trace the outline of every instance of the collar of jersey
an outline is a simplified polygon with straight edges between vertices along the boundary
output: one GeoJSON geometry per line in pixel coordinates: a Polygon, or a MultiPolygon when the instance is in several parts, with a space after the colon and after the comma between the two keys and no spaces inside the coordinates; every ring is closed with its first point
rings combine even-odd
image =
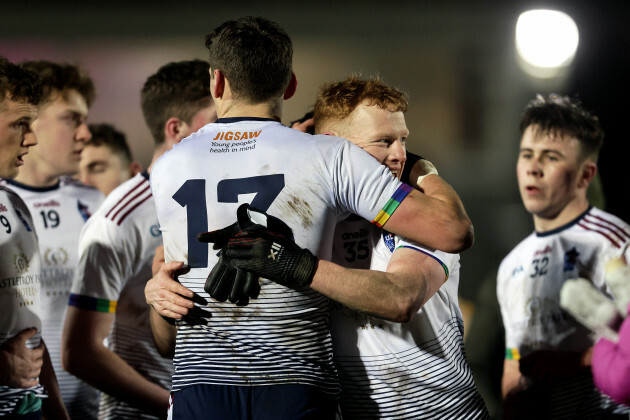
{"type": "Polygon", "coordinates": [[[576,224],[588,213],[589,213],[593,206],[589,204],[589,206],[586,211],[585,211],[580,215],[572,221],[568,223],[550,231],[542,232],[535,232],[537,237],[544,237],[555,234],[567,229],[576,224]]]}
{"type": "Polygon", "coordinates": [[[150,175],[146,169],[142,171],[141,174],[146,180],[150,180],[150,175]]]}
{"type": "Polygon", "coordinates": [[[14,180],[6,179],[5,181],[9,184],[20,188],[26,190],[36,192],[43,192],[52,191],[58,189],[60,186],[61,181],[60,180],[55,184],[51,186],[41,187],[30,186],[25,184],[20,183],[14,180]]]}
{"type": "Polygon", "coordinates": [[[268,118],[254,117],[230,117],[228,118],[221,118],[216,120],[216,123],[232,123],[246,121],[263,121],[278,122],[277,120],[268,118]]]}

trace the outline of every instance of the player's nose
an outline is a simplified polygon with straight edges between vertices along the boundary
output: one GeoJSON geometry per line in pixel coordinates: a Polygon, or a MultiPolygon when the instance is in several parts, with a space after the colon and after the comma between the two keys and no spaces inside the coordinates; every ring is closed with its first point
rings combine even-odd
{"type": "Polygon", "coordinates": [[[542,173],[542,168],[540,162],[536,159],[532,159],[528,161],[526,171],[528,175],[535,176],[540,176],[542,173]]]}
{"type": "Polygon", "coordinates": [[[395,161],[403,163],[406,161],[406,149],[404,144],[401,140],[397,140],[391,144],[390,149],[389,158],[391,161],[395,161]]]}
{"type": "Polygon", "coordinates": [[[34,132],[32,131],[28,131],[30,132],[25,133],[22,143],[23,147],[28,147],[33,146],[38,144],[37,138],[34,132]]]}
{"type": "Polygon", "coordinates": [[[92,138],[92,135],[90,131],[86,122],[82,122],[77,128],[75,139],[77,141],[87,142],[88,141],[92,138]]]}

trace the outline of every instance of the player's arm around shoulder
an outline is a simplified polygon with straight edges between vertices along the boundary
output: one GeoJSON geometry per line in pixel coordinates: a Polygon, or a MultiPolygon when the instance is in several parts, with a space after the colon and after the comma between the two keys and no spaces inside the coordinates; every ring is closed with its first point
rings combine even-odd
{"type": "Polygon", "coordinates": [[[415,248],[399,247],[394,252],[390,260],[386,271],[393,276],[400,289],[398,299],[403,306],[400,307],[401,313],[406,313],[405,320],[410,320],[429,299],[440,289],[447,279],[447,274],[441,263],[435,258],[415,248]],[[407,302],[403,299],[407,295],[407,302]]]}
{"type": "MultiPolygon", "coordinates": [[[[413,187],[418,189],[410,192],[386,223],[387,230],[397,233],[436,249],[451,253],[459,253],[471,247],[474,242],[474,228],[461,200],[453,188],[436,173],[430,173],[416,178],[411,183],[413,187]]],[[[412,171],[411,180],[417,172],[412,171]]]]}
{"type": "Polygon", "coordinates": [[[177,330],[174,324],[174,319],[180,319],[187,314],[194,306],[192,301],[193,293],[174,279],[178,270],[183,267],[183,262],[176,261],[165,263],[163,246],[158,246],[156,250],[152,265],[152,271],[153,277],[147,281],[144,289],[146,302],[150,307],[150,321],[153,339],[159,353],[164,357],[174,358],[175,343],[177,330]]]}
{"type": "Polygon", "coordinates": [[[371,270],[348,269],[327,261],[319,260],[319,265],[311,285],[312,288],[353,309],[363,312],[394,322],[407,323],[428,300],[439,289],[446,279],[445,271],[438,261],[431,257],[414,249],[404,248],[399,248],[393,254],[389,262],[386,272],[371,270]]]}

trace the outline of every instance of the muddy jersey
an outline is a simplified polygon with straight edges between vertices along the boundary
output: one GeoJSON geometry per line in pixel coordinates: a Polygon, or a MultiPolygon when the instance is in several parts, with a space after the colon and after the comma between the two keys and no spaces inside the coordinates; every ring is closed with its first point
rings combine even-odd
{"type": "Polygon", "coordinates": [[[24,201],[30,210],[38,237],[42,260],[41,303],[43,335],[56,375],[63,400],[72,418],[95,418],[98,400],[98,392],[64,370],[61,365],[61,337],[66,310],[73,278],[78,261],[78,243],[80,231],[87,219],[98,207],[105,198],[101,192],[67,177],[63,177],[56,185],[49,187],[31,187],[14,181],[6,180],[6,185],[17,193],[24,201]]]}
{"type": "Polygon", "coordinates": [[[196,384],[253,385],[297,384],[309,385],[329,394],[339,393],[338,379],[332,358],[332,347],[328,325],[328,298],[307,287],[293,289],[262,279],[260,296],[245,307],[238,307],[228,302],[220,303],[210,298],[203,290],[205,280],[218,258],[211,245],[196,241],[197,233],[218,229],[233,223],[239,203],[249,202],[253,206],[280,218],[292,228],[296,243],[323,258],[330,258],[334,226],[353,212],[382,225],[410,191],[410,187],[394,179],[388,169],[358,147],[343,139],[327,136],[313,136],[288,128],[273,120],[254,118],[228,118],[207,125],[164,154],[155,164],[151,174],[151,183],[164,240],[166,261],[181,260],[191,267],[190,273],[179,276],[179,282],[208,301],[203,308],[211,313],[203,324],[191,325],[184,323],[178,325],[173,391],[196,384]]]}
{"type": "MultiPolygon", "coordinates": [[[[148,179],[148,173],[144,172],[137,175],[113,190],[95,214],[88,221],[82,230],[79,246],[79,263],[72,289],[69,304],[85,310],[115,313],[113,324],[107,340],[108,347],[144,377],[166,389],[171,389],[172,360],[160,356],[154,344],[149,319],[149,309],[144,296],[144,287],[152,275],[151,266],[156,247],[163,244],[148,179]]],[[[99,409],[99,419],[123,419],[154,418],[141,410],[103,393],[99,409]]]]}
{"type": "Polygon", "coordinates": [[[488,417],[484,402],[476,389],[470,369],[465,357],[462,315],[458,305],[459,255],[429,249],[355,219],[350,219],[339,224],[336,229],[333,261],[347,268],[364,268],[366,259],[371,270],[385,271],[395,250],[401,247],[409,248],[425,254],[436,260],[444,269],[444,284],[407,324],[390,322],[348,308],[336,302],[331,302],[331,326],[335,362],[339,371],[342,388],[340,404],[343,419],[425,419],[444,418],[475,419],[488,417]]]}
{"type": "MultiPolygon", "coordinates": [[[[630,226],[618,218],[592,206],[573,221],[554,230],[542,233],[534,232],[517,245],[504,259],[500,265],[497,280],[497,294],[501,309],[506,336],[506,358],[517,360],[537,350],[585,351],[594,344],[592,333],[561,308],[559,301],[560,290],[566,280],[580,277],[590,280],[602,293],[607,294],[604,266],[607,260],[624,252],[630,239],[630,226]]],[[[595,390],[589,375],[583,382],[576,381],[556,390],[561,411],[572,413],[579,417],[589,415],[600,415],[599,408],[607,410],[613,409],[608,398],[603,397],[595,390]]]]}
{"type": "MultiPolygon", "coordinates": [[[[0,305],[2,312],[0,319],[0,345],[10,338],[15,336],[27,328],[36,328],[38,332],[25,343],[28,348],[34,348],[40,345],[42,327],[40,319],[40,286],[41,264],[37,238],[29,210],[21,199],[12,191],[0,186],[0,305]]],[[[44,391],[41,385],[26,389],[16,389],[0,384],[0,416],[11,413],[22,398],[30,392],[44,396],[44,391]]]]}

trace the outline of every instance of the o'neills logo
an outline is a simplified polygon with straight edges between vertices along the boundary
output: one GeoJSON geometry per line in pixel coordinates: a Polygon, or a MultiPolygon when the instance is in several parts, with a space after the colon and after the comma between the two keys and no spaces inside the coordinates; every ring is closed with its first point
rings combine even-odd
{"type": "Polygon", "coordinates": [[[4,204],[0,203],[0,212],[4,212],[8,211],[7,207],[4,204]]]}
{"type": "Polygon", "coordinates": [[[249,139],[256,138],[260,135],[261,131],[241,132],[237,131],[235,132],[229,131],[223,132],[219,132],[213,140],[245,140],[249,139]]]}
{"type": "Polygon", "coordinates": [[[548,253],[552,252],[552,248],[551,247],[547,245],[543,250],[539,250],[535,251],[534,256],[547,254],[548,253]]]}
{"type": "Polygon", "coordinates": [[[53,199],[51,200],[46,202],[36,203],[35,202],[34,207],[38,208],[41,207],[59,207],[60,205],[61,204],[57,201],[53,199]]]}

